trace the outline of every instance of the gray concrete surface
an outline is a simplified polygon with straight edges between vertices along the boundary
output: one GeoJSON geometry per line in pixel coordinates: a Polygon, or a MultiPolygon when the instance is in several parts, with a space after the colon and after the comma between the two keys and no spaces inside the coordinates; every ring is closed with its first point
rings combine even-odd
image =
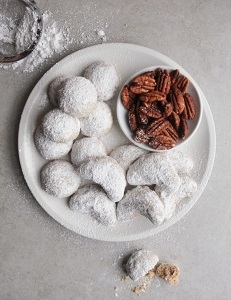
{"type": "Polygon", "coordinates": [[[180,285],[173,287],[157,280],[152,281],[150,289],[140,295],[139,299],[188,299],[203,300],[230,299],[231,289],[230,279],[231,271],[231,203],[230,198],[231,188],[230,184],[231,172],[231,132],[230,128],[231,62],[231,1],[179,0],[174,1],[128,0],[79,1],[69,0],[37,0],[38,5],[42,11],[50,10],[58,24],[67,24],[73,41],[61,55],[55,55],[32,73],[17,73],[11,70],[0,70],[0,121],[0,167],[1,173],[0,184],[1,188],[0,201],[0,300],[37,300],[46,299],[50,300],[119,299],[137,299],[137,295],[131,292],[131,287],[136,285],[130,281],[121,281],[123,259],[133,250],[142,247],[152,249],[164,260],[171,261],[179,265],[181,272],[180,285]],[[199,84],[206,96],[213,114],[217,136],[217,152],[213,171],[207,186],[198,202],[184,218],[169,229],[150,238],[131,242],[116,243],[91,240],[69,231],[52,219],[38,204],[31,194],[24,180],[19,163],[17,149],[17,138],[20,116],[29,94],[38,80],[53,64],[74,51],[101,42],[95,35],[95,29],[104,29],[108,42],[126,42],[145,46],[165,54],[183,66],[199,84]],[[87,38],[83,39],[82,32],[87,38]]]}

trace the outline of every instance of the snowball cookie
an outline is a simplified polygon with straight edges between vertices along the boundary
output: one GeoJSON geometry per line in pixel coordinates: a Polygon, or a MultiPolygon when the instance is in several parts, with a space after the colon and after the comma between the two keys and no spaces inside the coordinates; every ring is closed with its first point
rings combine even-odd
{"type": "Polygon", "coordinates": [[[44,116],[42,123],[42,127],[44,136],[55,142],[61,142],[63,143],[76,139],[79,134],[80,130],[80,123],[78,119],[77,118],[67,114],[58,109],[53,109],[44,116]]]}
{"type": "Polygon", "coordinates": [[[166,158],[164,155],[155,153],[149,153],[142,156],[135,161],[129,168],[127,172],[127,180],[130,185],[150,185],[155,184],[160,186],[164,188],[165,192],[168,194],[173,192],[179,188],[180,184],[180,178],[177,173],[175,169],[172,165],[166,158]]]}
{"type": "Polygon", "coordinates": [[[60,76],[56,78],[49,84],[47,92],[48,96],[49,99],[52,104],[56,107],[58,107],[58,94],[57,96],[58,91],[61,87],[64,80],[68,78],[65,76],[60,76]]]}
{"type": "Polygon", "coordinates": [[[93,84],[87,79],[83,77],[75,76],[76,77],[71,77],[65,80],[64,81],[61,88],[57,91],[58,96],[59,108],[66,113],[70,114],[79,118],[88,116],[96,107],[97,103],[97,93],[95,88],[93,84]]]}
{"type": "Polygon", "coordinates": [[[151,190],[149,187],[145,186],[141,187],[142,186],[138,186],[132,190],[128,190],[122,200],[118,203],[117,210],[117,214],[118,220],[122,221],[126,221],[131,219],[138,214],[140,214],[148,218],[154,225],[158,225],[162,223],[165,218],[164,208],[163,204],[158,196],[155,191],[151,190]]]}
{"type": "Polygon", "coordinates": [[[96,158],[91,159],[87,162],[81,165],[78,171],[81,177],[85,179],[91,180],[100,185],[101,185],[107,194],[107,195],[113,202],[117,202],[121,200],[123,196],[126,185],[126,181],[124,171],[121,166],[117,162],[117,161],[107,155],[106,157],[96,158]]]}
{"type": "Polygon", "coordinates": [[[155,267],[159,260],[158,256],[156,254],[149,250],[141,249],[142,250],[137,250],[134,252],[132,254],[129,258],[126,264],[126,270],[128,275],[131,279],[136,281],[145,276],[149,271],[155,267]]]}
{"type": "Polygon", "coordinates": [[[102,102],[98,102],[96,109],[94,109],[92,113],[87,117],[81,118],[80,121],[81,133],[86,136],[94,136],[98,137],[106,135],[110,130],[112,126],[113,122],[113,118],[112,115],[111,110],[108,105],[102,102]]]}
{"type": "Polygon", "coordinates": [[[75,166],[79,166],[83,163],[87,161],[91,158],[102,157],[107,155],[106,149],[102,141],[94,137],[88,138],[90,137],[84,137],[84,138],[76,140],[73,145],[71,152],[71,161],[75,166]]]}
{"type": "Polygon", "coordinates": [[[121,166],[126,172],[127,170],[132,163],[142,155],[146,153],[147,153],[147,151],[136,146],[132,145],[124,145],[116,148],[110,153],[110,157],[114,158],[121,166]]]}
{"type": "Polygon", "coordinates": [[[107,196],[103,189],[99,186],[93,184],[89,184],[85,186],[80,188],[79,188],[75,194],[70,198],[69,205],[70,209],[79,211],[84,213],[89,214],[100,223],[106,226],[113,225],[116,221],[116,206],[107,196]]]}
{"type": "Polygon", "coordinates": [[[176,209],[177,204],[182,200],[187,197],[192,197],[195,193],[197,189],[197,183],[192,178],[187,175],[183,175],[180,179],[180,184],[179,189],[169,195],[164,191],[162,187],[156,186],[155,189],[156,193],[158,194],[164,206],[165,216],[166,219],[170,219],[173,215],[176,209]]]}
{"type": "Polygon", "coordinates": [[[84,77],[90,80],[94,85],[96,89],[99,101],[106,101],[112,98],[114,95],[119,85],[119,77],[114,67],[111,63],[100,61],[92,63],[85,71],[84,76],[84,77]]]}
{"type": "Polygon", "coordinates": [[[179,175],[180,174],[187,174],[192,170],[193,166],[193,160],[186,154],[181,151],[177,150],[172,150],[167,153],[167,158],[172,164],[175,168],[179,175]]]}
{"type": "Polygon", "coordinates": [[[73,142],[72,140],[65,143],[58,143],[51,140],[45,137],[43,134],[42,126],[40,125],[37,129],[34,136],[35,145],[37,149],[41,156],[48,160],[52,160],[60,158],[64,156],[71,150],[73,142]]]}
{"type": "Polygon", "coordinates": [[[71,195],[76,192],[81,182],[81,178],[76,172],[72,164],[66,161],[62,160],[57,160],[50,162],[43,167],[41,171],[41,185],[43,190],[50,194],[60,198],[72,196],[71,195]]]}

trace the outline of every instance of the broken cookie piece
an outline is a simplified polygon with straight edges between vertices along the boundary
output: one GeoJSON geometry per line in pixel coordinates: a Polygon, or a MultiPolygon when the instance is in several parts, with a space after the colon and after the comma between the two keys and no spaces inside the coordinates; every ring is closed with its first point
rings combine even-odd
{"type": "Polygon", "coordinates": [[[173,285],[174,285],[178,284],[179,280],[180,269],[175,265],[167,263],[161,263],[155,268],[155,272],[156,276],[157,276],[165,280],[169,283],[173,285]]]}

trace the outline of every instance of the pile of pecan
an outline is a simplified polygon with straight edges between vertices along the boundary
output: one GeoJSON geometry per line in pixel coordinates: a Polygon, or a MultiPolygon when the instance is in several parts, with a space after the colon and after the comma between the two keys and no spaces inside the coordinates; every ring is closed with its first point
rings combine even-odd
{"type": "Polygon", "coordinates": [[[188,78],[179,74],[179,70],[174,70],[170,72],[165,69],[157,68],[156,70],[146,72],[136,77],[128,84],[123,87],[121,94],[121,98],[123,105],[128,111],[128,118],[129,126],[134,134],[134,140],[140,143],[144,143],[155,149],[164,150],[170,149],[175,146],[179,139],[185,139],[189,132],[187,120],[190,120],[194,118],[196,114],[195,104],[191,95],[186,92],[189,82],[188,78]]]}

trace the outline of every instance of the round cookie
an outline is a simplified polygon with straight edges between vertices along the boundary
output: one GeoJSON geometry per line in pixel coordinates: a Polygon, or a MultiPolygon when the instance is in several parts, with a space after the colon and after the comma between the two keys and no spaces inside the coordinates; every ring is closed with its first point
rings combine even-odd
{"type": "Polygon", "coordinates": [[[76,192],[81,182],[81,180],[71,163],[63,160],[56,160],[51,162],[50,162],[43,167],[41,171],[41,185],[43,190],[50,194],[60,198],[72,196],[71,195],[76,192]]]}
{"type": "Polygon", "coordinates": [[[110,63],[101,61],[99,61],[92,64],[85,70],[84,77],[90,80],[94,85],[96,89],[99,101],[106,101],[111,99],[114,95],[119,85],[119,77],[114,66],[110,63]]]}
{"type": "Polygon", "coordinates": [[[106,226],[113,225],[116,221],[116,205],[109,199],[104,191],[101,187],[94,184],[89,184],[85,186],[80,188],[79,188],[75,194],[70,198],[69,205],[70,209],[79,211],[83,213],[89,214],[100,223],[106,226]]]}
{"type": "Polygon", "coordinates": [[[43,119],[42,124],[43,133],[45,137],[55,142],[60,142],[64,143],[74,139],[79,135],[80,129],[80,123],[78,119],[77,118],[67,114],[58,109],[53,109],[46,114],[43,119]]]}
{"type": "Polygon", "coordinates": [[[80,123],[81,131],[82,134],[89,137],[94,136],[98,137],[106,135],[110,130],[112,126],[113,122],[113,119],[111,111],[108,105],[102,102],[98,102],[97,106],[89,116],[80,119],[80,123]]]}
{"type": "Polygon", "coordinates": [[[71,152],[71,161],[75,166],[79,166],[91,158],[102,157],[107,155],[106,149],[102,141],[94,137],[88,138],[90,137],[84,137],[86,138],[79,139],[74,142],[71,152]]]}
{"type": "Polygon", "coordinates": [[[59,108],[66,113],[70,114],[79,118],[86,117],[96,108],[97,104],[97,93],[95,88],[93,84],[88,79],[78,76],[74,76],[76,77],[71,77],[65,80],[64,81],[61,88],[57,91],[59,106],[59,108]]]}
{"type": "Polygon", "coordinates": [[[58,91],[61,87],[64,80],[68,78],[65,76],[60,76],[56,78],[49,84],[47,92],[48,96],[49,99],[52,104],[56,107],[58,107],[58,91]]]}
{"type": "Polygon", "coordinates": [[[50,160],[58,159],[64,156],[71,150],[73,142],[72,140],[65,143],[58,143],[51,140],[45,137],[43,134],[42,126],[40,125],[35,132],[34,138],[35,144],[36,147],[41,156],[43,156],[45,159],[50,160]]]}

